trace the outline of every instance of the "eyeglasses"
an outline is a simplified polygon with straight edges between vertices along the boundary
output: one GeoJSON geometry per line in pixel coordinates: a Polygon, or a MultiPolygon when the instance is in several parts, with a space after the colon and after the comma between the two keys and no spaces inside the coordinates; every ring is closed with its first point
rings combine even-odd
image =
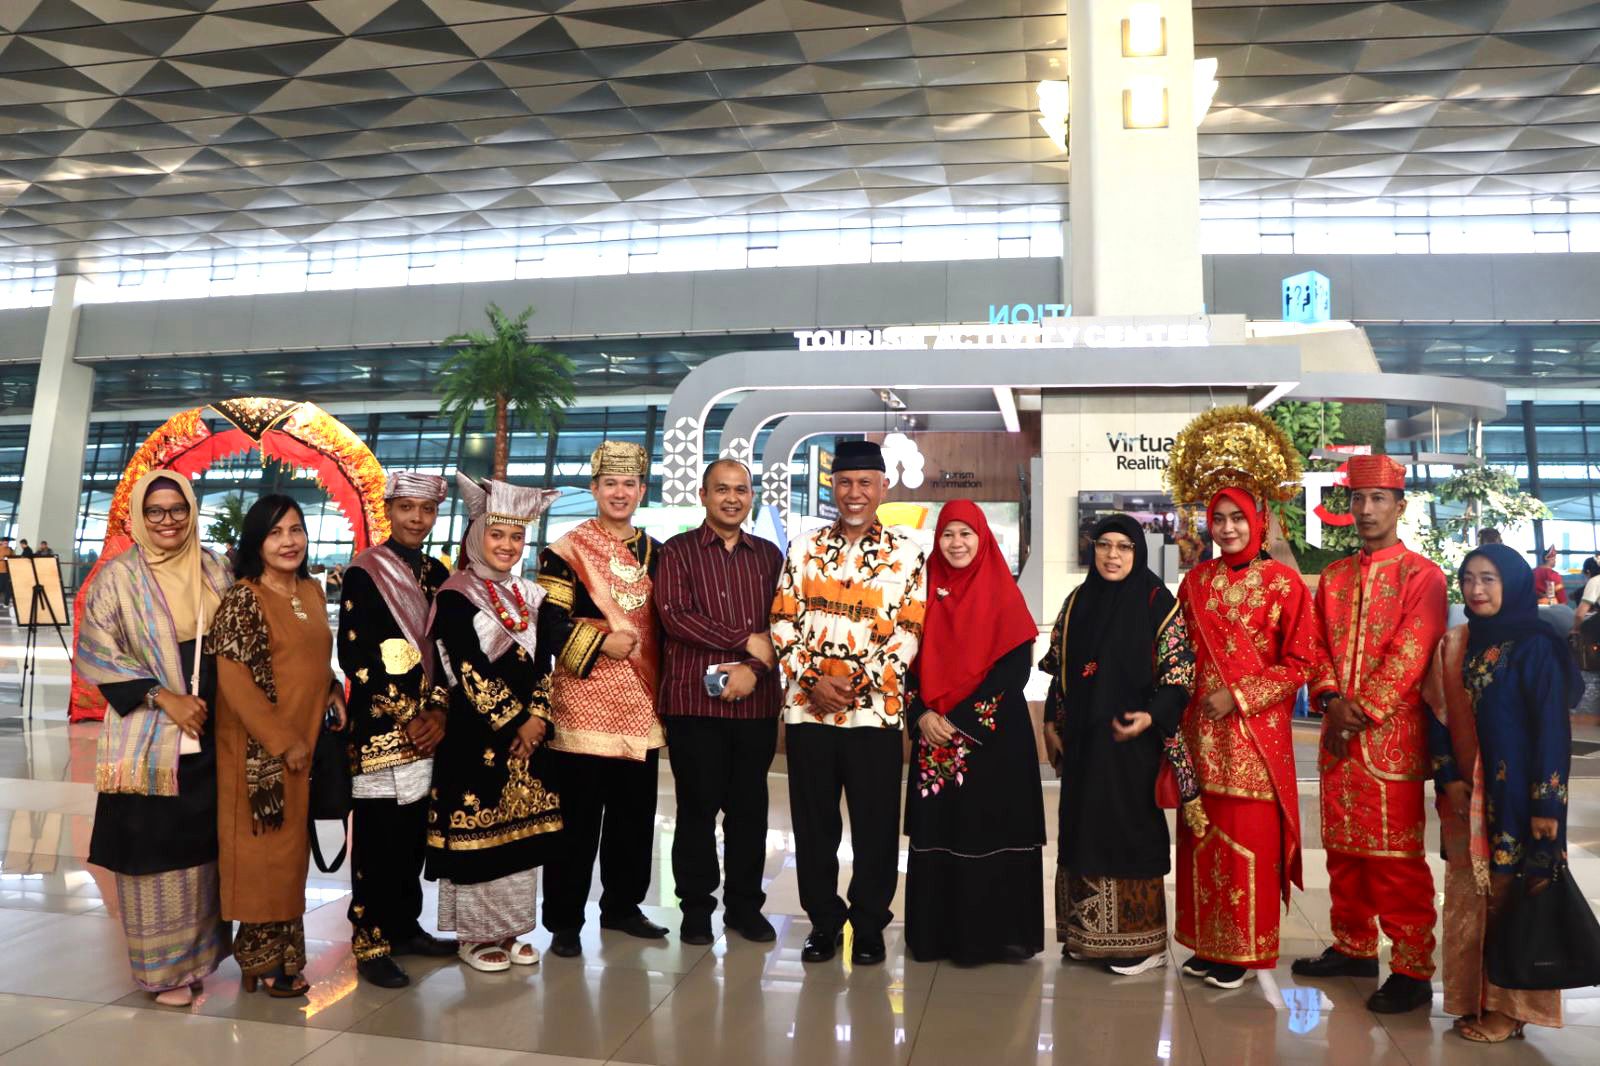
{"type": "Polygon", "coordinates": [[[169,521],[175,524],[180,524],[187,521],[191,512],[189,506],[183,504],[168,508],[154,507],[146,507],[143,511],[144,520],[150,525],[160,525],[169,521]]]}
{"type": "Polygon", "coordinates": [[[1133,544],[1126,542],[1115,542],[1104,539],[1093,541],[1094,547],[1097,551],[1108,554],[1113,554],[1131,556],[1135,553],[1133,544]]]}

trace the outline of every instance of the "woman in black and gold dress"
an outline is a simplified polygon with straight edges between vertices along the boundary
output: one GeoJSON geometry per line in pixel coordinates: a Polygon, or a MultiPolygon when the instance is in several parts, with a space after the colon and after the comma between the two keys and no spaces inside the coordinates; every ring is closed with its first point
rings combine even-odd
{"type": "Polygon", "coordinates": [[[537,925],[537,870],[547,859],[554,833],[563,827],[557,794],[546,786],[544,742],[548,731],[548,687],[552,655],[537,646],[535,619],[543,592],[536,583],[511,573],[523,557],[527,525],[535,522],[557,493],[488,481],[483,486],[458,474],[458,486],[471,519],[464,541],[462,567],[440,588],[429,627],[451,684],[446,733],[436,752],[427,841],[426,877],[439,882],[439,929],[458,934],[460,958],[475,969],[492,973],[540,961],[534,946],[518,939],[537,925]]]}

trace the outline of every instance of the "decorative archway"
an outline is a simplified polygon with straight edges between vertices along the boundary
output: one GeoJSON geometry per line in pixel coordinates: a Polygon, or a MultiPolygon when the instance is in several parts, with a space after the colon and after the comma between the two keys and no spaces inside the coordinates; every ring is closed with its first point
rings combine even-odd
{"type": "MultiPolygon", "coordinates": [[[[222,401],[179,413],[157,428],[134,454],[115,490],[109,512],[106,537],[98,561],[76,593],[73,613],[75,638],[87,593],[101,567],[131,546],[129,505],[133,486],[150,469],[167,468],[192,478],[220,460],[258,450],[264,462],[271,458],[313,475],[349,523],[356,553],[388,537],[389,527],[383,504],[384,471],[367,445],[344,424],[312,403],[250,396],[222,401]],[[209,408],[234,427],[214,434],[203,416],[209,408]]],[[[105,714],[105,701],[96,688],[81,679],[74,670],[69,711],[71,721],[100,720],[105,714]]]]}

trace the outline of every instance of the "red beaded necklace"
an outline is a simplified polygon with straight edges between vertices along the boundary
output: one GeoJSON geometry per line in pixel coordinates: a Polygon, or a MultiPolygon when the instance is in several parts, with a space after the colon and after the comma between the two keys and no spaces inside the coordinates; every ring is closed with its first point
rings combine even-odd
{"type": "Polygon", "coordinates": [[[525,632],[529,628],[533,618],[533,613],[528,607],[519,586],[513,582],[511,589],[515,602],[517,616],[515,617],[506,609],[493,582],[484,578],[484,583],[491,602],[495,608],[501,624],[510,631],[516,633],[525,632]]]}

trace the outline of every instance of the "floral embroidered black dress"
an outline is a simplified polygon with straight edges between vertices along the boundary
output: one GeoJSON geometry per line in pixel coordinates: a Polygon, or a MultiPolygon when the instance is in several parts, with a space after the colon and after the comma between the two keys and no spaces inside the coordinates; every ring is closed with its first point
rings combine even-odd
{"type": "Polygon", "coordinates": [[[1044,941],[1042,851],[1046,839],[1038,748],[1024,690],[1031,672],[1031,641],[999,658],[973,694],[947,714],[948,722],[960,731],[951,745],[933,746],[923,739],[917,721],[932,712],[915,693],[906,719],[913,739],[905,818],[909,852],[906,884],[907,942],[918,961],[948,959],[963,965],[1030,956],[1042,951],[1044,941]]]}

